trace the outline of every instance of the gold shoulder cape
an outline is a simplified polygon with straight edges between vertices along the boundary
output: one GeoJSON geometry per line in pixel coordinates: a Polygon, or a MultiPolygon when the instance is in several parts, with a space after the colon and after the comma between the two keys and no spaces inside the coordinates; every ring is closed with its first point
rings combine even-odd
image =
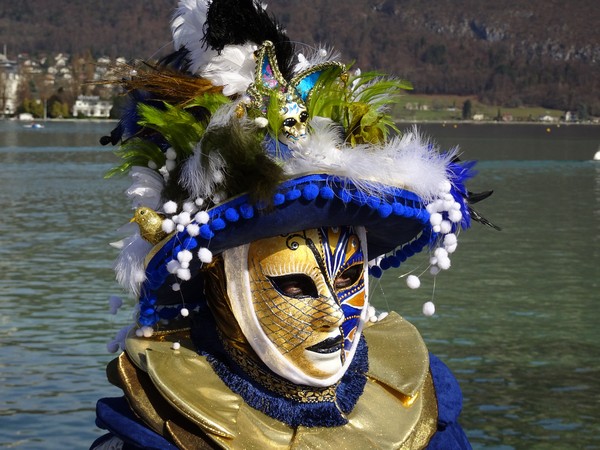
{"type": "Polygon", "coordinates": [[[128,337],[125,352],[109,365],[108,372],[110,381],[122,388],[134,412],[151,428],[185,450],[209,448],[242,449],[302,449],[313,448],[337,450],[363,448],[376,449],[412,449],[425,447],[436,430],[437,418],[437,404],[429,366],[428,352],[417,330],[397,314],[391,313],[388,317],[364,330],[369,352],[369,369],[364,391],[352,412],[347,415],[348,424],[337,427],[293,428],[248,406],[241,397],[231,391],[214,372],[206,358],[197,354],[189,337],[189,330],[170,331],[150,338],[128,337]],[[173,342],[180,342],[181,346],[178,350],[171,349],[173,342]]]}

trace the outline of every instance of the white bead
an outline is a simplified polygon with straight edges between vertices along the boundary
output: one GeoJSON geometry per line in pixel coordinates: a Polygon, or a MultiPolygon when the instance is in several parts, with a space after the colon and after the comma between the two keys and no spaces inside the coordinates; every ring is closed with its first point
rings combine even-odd
{"type": "Polygon", "coordinates": [[[171,348],[174,350],[179,350],[181,345],[180,344],[179,342],[173,342],[171,348]]]}
{"type": "Polygon", "coordinates": [[[176,228],[178,232],[183,232],[185,230],[185,226],[182,224],[178,224],[176,228]]]}
{"type": "Polygon", "coordinates": [[[143,337],[143,330],[141,328],[137,328],[139,329],[136,329],[135,333],[137,337],[143,337]]]}
{"type": "Polygon", "coordinates": [[[432,265],[429,270],[429,271],[432,276],[436,276],[440,271],[440,268],[436,265],[432,265]]]}
{"type": "Polygon", "coordinates": [[[179,283],[175,283],[171,286],[172,288],[172,290],[176,292],[179,291],[180,291],[181,287],[179,283]]]}
{"type": "Polygon", "coordinates": [[[186,308],[182,308],[180,312],[181,316],[186,317],[189,315],[189,310],[186,308]]]}
{"type": "Polygon", "coordinates": [[[195,204],[198,206],[202,206],[204,203],[204,199],[199,197],[195,199],[195,204]]]}
{"type": "Polygon", "coordinates": [[[407,278],[406,283],[407,281],[407,286],[411,289],[418,289],[420,286],[420,280],[417,276],[413,275],[409,275],[407,278]]]}
{"type": "Polygon", "coordinates": [[[433,302],[430,301],[423,304],[423,314],[428,317],[432,316],[435,312],[435,306],[433,302]]]}

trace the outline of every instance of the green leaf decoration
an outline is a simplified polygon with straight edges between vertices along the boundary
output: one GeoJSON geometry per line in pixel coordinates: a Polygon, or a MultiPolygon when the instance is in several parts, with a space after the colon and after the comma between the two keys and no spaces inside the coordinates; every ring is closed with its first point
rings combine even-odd
{"type": "Polygon", "coordinates": [[[148,167],[149,162],[153,162],[158,167],[162,167],[165,163],[166,157],[159,147],[155,144],[149,141],[144,140],[140,138],[134,138],[122,144],[119,149],[113,153],[125,161],[120,165],[113,168],[106,173],[104,177],[109,178],[116,175],[126,174],[132,166],[139,166],[148,167]]]}

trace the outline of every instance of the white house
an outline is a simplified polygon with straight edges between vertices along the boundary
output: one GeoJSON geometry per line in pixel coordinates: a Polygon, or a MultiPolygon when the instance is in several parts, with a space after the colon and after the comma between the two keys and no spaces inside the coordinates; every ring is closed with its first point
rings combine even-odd
{"type": "Polygon", "coordinates": [[[113,105],[111,101],[106,100],[102,100],[97,96],[89,96],[79,95],[73,107],[73,116],[76,117],[81,116],[97,118],[108,118],[113,105]]]}

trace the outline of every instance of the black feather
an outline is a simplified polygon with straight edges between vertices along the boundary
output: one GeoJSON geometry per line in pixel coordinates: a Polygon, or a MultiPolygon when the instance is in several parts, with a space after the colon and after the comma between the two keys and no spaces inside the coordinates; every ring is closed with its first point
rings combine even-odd
{"type": "Polygon", "coordinates": [[[471,207],[470,206],[468,207],[471,218],[476,221],[482,224],[490,227],[498,231],[501,231],[502,229],[484,217],[478,212],[471,207]]]}
{"type": "Polygon", "coordinates": [[[479,193],[474,193],[469,191],[467,196],[469,204],[473,204],[481,201],[484,200],[493,194],[494,190],[488,190],[490,191],[486,191],[479,193]]]}
{"type": "Polygon", "coordinates": [[[294,52],[294,47],[281,27],[273,17],[264,10],[260,4],[254,0],[213,0],[210,4],[204,29],[203,42],[209,47],[219,52],[227,45],[241,45],[252,42],[260,46],[266,39],[274,43],[279,69],[284,77],[289,80],[292,75],[294,52]]]}

